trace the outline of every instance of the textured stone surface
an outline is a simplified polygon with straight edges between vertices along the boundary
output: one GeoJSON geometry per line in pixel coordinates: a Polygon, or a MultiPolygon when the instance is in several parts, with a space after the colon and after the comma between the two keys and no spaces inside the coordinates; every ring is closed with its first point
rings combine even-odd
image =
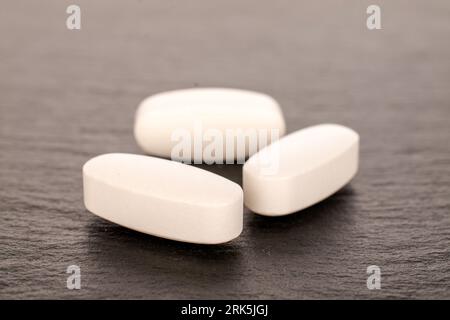
{"type": "MultiPolygon", "coordinates": [[[[367,31],[365,24],[367,1],[270,1],[158,1],[76,1],[82,8],[82,31],[67,31],[65,24],[67,1],[8,1],[0,6],[0,298],[412,298],[450,298],[450,44],[450,3],[446,1],[381,1],[383,31],[367,31]],[[81,165],[92,156],[108,152],[140,152],[131,136],[135,108],[142,99],[155,92],[195,86],[226,86],[261,91],[273,95],[283,107],[289,131],[323,122],[335,122],[350,126],[361,134],[361,170],[351,185],[329,199],[301,213],[282,218],[265,218],[246,212],[243,236],[227,245],[210,247],[177,243],[140,234],[101,220],[83,209],[81,165]],[[366,267],[373,264],[382,267],[382,290],[371,291],[366,288],[366,267]],[[71,263],[81,266],[82,290],[66,290],[66,269],[71,263]]],[[[239,182],[241,178],[241,166],[205,167],[239,182]]]]}

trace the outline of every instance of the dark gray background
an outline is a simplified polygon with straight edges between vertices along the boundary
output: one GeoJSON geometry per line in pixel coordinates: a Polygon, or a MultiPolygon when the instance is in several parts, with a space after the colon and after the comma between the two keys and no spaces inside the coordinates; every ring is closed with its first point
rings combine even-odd
{"type": "MultiPolygon", "coordinates": [[[[258,0],[134,1],[76,1],[82,8],[82,31],[68,31],[65,26],[67,1],[10,1],[0,3],[0,259],[0,298],[390,298],[450,298],[450,1],[262,1],[258,0]],[[156,92],[196,86],[221,86],[263,91],[275,97],[281,104],[290,132],[315,123],[332,122],[350,126],[361,134],[361,170],[349,186],[327,200],[305,211],[282,218],[264,218],[245,211],[244,231],[239,239],[222,246],[203,246],[178,243],[134,232],[97,218],[85,210],[82,200],[81,166],[94,155],[110,152],[141,153],[132,136],[134,111],[143,98],[156,92]],[[368,31],[365,25],[367,5],[374,3],[382,6],[382,31],[368,31]],[[72,263],[81,266],[82,290],[66,290],[66,267],[72,263]],[[366,268],[374,263],[382,269],[382,290],[371,291],[366,288],[366,268]]],[[[239,182],[241,178],[241,166],[205,167],[239,182]]]]}

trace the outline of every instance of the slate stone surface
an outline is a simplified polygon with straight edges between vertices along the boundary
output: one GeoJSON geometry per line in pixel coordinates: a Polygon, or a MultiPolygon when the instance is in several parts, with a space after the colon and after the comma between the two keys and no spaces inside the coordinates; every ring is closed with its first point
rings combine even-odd
{"type": "MultiPolygon", "coordinates": [[[[450,13],[449,1],[375,1],[382,7],[382,30],[368,31],[365,25],[367,6],[374,1],[209,1],[76,1],[82,10],[82,30],[69,32],[65,25],[67,1],[10,1],[0,3],[0,298],[156,298],[272,298],[276,299],[331,298],[450,298],[450,13]],[[141,153],[133,140],[132,129],[135,108],[144,97],[162,91],[199,86],[235,87],[265,92],[275,97],[282,106],[290,132],[309,125],[330,122],[351,126],[361,134],[361,160],[359,173],[351,184],[324,202],[302,212],[282,218],[264,218],[245,211],[245,229],[239,239],[222,246],[189,245],[161,239],[128,230],[89,214],[83,206],[81,167],[90,157],[107,152],[141,153]],[[366,267],[377,264],[382,270],[382,290],[366,289],[366,267]],[[66,267],[72,264],[81,266],[81,290],[66,289],[66,267]]],[[[241,166],[204,167],[240,183],[241,166]]]]}

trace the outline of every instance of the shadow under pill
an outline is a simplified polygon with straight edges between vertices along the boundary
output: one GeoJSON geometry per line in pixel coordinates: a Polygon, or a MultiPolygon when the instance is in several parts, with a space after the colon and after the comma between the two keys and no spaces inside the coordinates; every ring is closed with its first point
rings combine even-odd
{"type": "MultiPolygon", "coordinates": [[[[242,172],[243,164],[209,164],[204,163],[200,164],[190,164],[188,165],[214,173],[230,180],[238,184],[242,187],[242,172]]],[[[169,160],[167,158],[154,156],[154,157],[162,159],[169,160]]]]}
{"type": "Polygon", "coordinates": [[[347,229],[351,231],[352,219],[350,213],[355,212],[354,203],[354,191],[350,185],[345,187],[330,197],[313,206],[286,216],[272,217],[262,216],[247,210],[246,215],[246,227],[256,249],[261,248],[270,248],[275,252],[280,252],[290,250],[285,248],[291,248],[298,254],[302,253],[301,247],[320,250],[320,246],[330,245],[333,246],[337,240],[341,240],[347,229]]]}
{"type": "MultiPolygon", "coordinates": [[[[224,286],[234,285],[232,280],[235,274],[239,274],[242,267],[241,252],[235,242],[218,245],[208,245],[192,244],[169,240],[137,232],[93,216],[92,223],[88,224],[89,246],[89,254],[101,268],[105,268],[116,274],[126,274],[130,281],[139,281],[144,285],[147,281],[153,288],[160,283],[164,283],[168,286],[178,287],[182,285],[200,289],[206,287],[219,289],[224,286]]],[[[176,293],[175,289],[173,297],[178,297],[176,293]]]]}
{"type": "Polygon", "coordinates": [[[196,164],[192,166],[194,166],[198,168],[206,170],[224,177],[242,186],[242,169],[243,165],[241,164],[217,164],[213,165],[201,164],[196,164]]]}

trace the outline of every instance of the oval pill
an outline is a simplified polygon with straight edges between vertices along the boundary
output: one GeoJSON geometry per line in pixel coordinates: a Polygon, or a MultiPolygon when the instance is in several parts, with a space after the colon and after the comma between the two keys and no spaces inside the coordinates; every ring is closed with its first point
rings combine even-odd
{"type": "Polygon", "coordinates": [[[237,237],[242,232],[243,218],[243,191],[239,185],[229,180],[205,170],[168,160],[148,156],[118,153],[99,155],[86,162],[83,169],[84,204],[89,211],[105,219],[128,228],[141,232],[164,238],[186,242],[206,244],[215,244],[227,242],[237,237]]]}
{"type": "Polygon", "coordinates": [[[244,203],[251,210],[262,215],[275,216],[290,214],[315,204],[333,194],[349,182],[357,172],[358,166],[359,135],[351,129],[340,125],[332,124],[323,124],[306,128],[290,134],[253,155],[243,166],[243,177],[244,203]]]}
{"type": "Polygon", "coordinates": [[[196,160],[211,163],[224,163],[215,160],[227,161],[244,159],[277,139],[285,134],[285,121],[278,103],[271,97],[265,94],[244,90],[221,88],[195,88],[160,93],[149,97],[142,102],[138,108],[135,118],[134,133],[138,145],[148,154],[185,161],[196,160]],[[220,158],[217,154],[219,150],[212,152],[206,148],[214,142],[219,144],[218,148],[221,153],[220,158]],[[245,148],[237,148],[240,138],[245,139],[245,148]],[[252,149],[249,140],[255,138],[257,147],[252,149]],[[220,137],[214,140],[211,136],[220,134],[220,137]],[[185,141],[187,135],[191,141],[185,141]],[[188,149],[179,151],[183,148],[188,149]]]}

